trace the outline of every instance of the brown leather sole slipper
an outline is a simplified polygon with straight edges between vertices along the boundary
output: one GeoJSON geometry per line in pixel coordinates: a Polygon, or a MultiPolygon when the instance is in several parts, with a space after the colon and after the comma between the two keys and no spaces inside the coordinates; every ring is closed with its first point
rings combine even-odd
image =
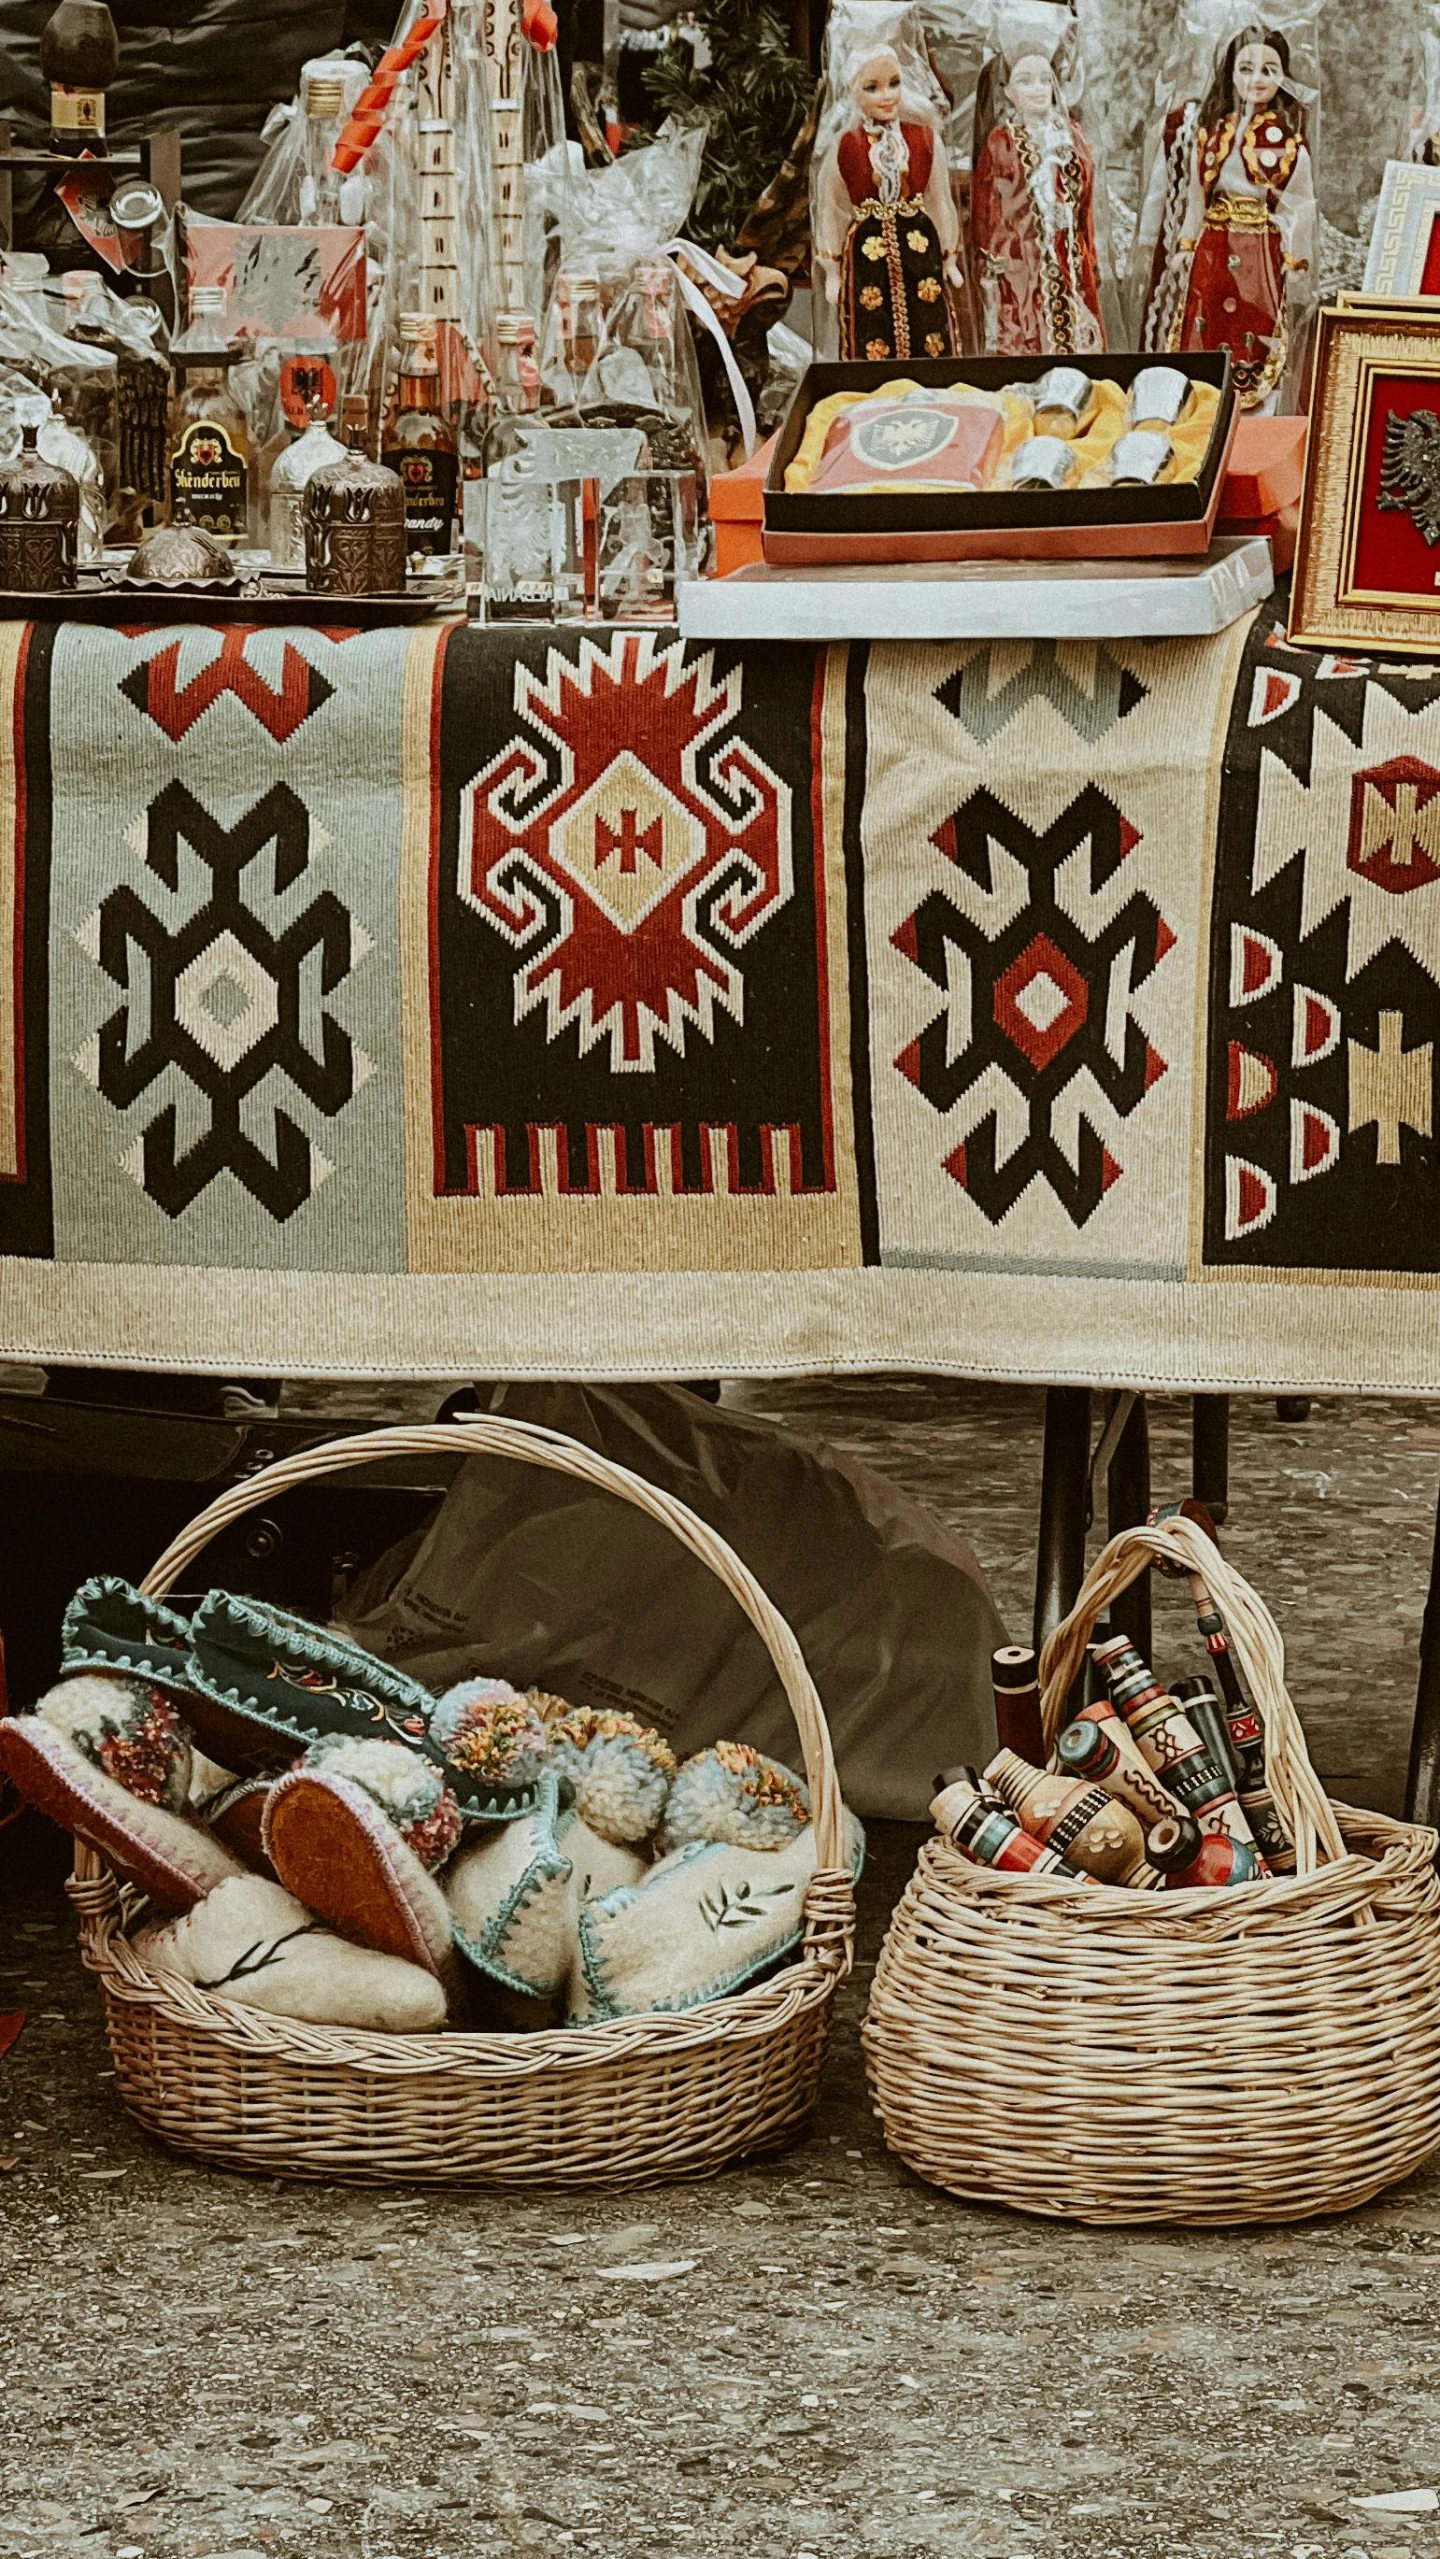
{"type": "Polygon", "coordinates": [[[226,1846],[199,1823],[137,1798],[94,1765],[69,1739],[38,1717],[0,1719],[0,1765],[29,1803],[66,1830],[94,1846],[166,1912],[187,1912],[218,1884],[247,1871],[226,1846]]]}

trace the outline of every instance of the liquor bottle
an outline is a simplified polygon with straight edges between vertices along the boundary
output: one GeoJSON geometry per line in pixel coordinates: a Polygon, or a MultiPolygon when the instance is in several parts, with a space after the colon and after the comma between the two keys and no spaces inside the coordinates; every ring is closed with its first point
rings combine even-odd
{"type": "Polygon", "coordinates": [[[578,400],[599,350],[603,329],[603,308],[598,277],[592,273],[562,268],[556,276],[554,290],[561,356],[575,396],[578,400]]]}
{"type": "Polygon", "coordinates": [[[145,296],[126,297],[124,334],[116,325],[116,307],[99,273],[86,269],[68,271],[60,278],[65,297],[65,334],[78,342],[100,348],[116,358],[118,445],[116,468],[116,515],[121,528],[137,537],[143,520],[154,521],[166,502],[170,373],[160,349],[164,324],[160,308],[145,296]]]}
{"type": "Polygon", "coordinates": [[[1048,1875],[1088,1884],[1091,1880],[1061,1854],[1030,1836],[1013,1812],[965,1780],[948,1786],[930,1805],[932,1816],[944,1836],[971,1862],[1008,1872],[1048,1875]]]}
{"type": "Polygon", "coordinates": [[[1200,1821],[1203,1830],[1223,1832],[1244,1846],[1256,1845],[1238,1801],[1228,1768],[1207,1745],[1175,1698],[1165,1691],[1130,1641],[1122,1634],[1098,1648],[1096,1658],[1105,1673],[1113,1700],[1149,1765],[1174,1797],[1200,1821]]]}
{"type": "Polygon", "coordinates": [[[1001,1646],[992,1652],[992,1682],[998,1738],[1003,1749],[1016,1753],[1021,1759],[1039,1763],[1046,1756],[1035,1650],[1027,1646],[1001,1646]]]}
{"type": "Polygon", "coordinates": [[[423,315],[405,314],[399,320],[403,352],[399,381],[398,405],[381,458],[383,465],[397,474],[404,490],[408,556],[446,556],[454,550],[458,467],[457,439],[440,406],[434,323],[423,315]]]}
{"type": "Polygon", "coordinates": [[[299,219],[302,225],[331,225],[341,222],[341,178],[331,165],[333,150],[346,121],[344,73],[327,67],[308,70],[302,82],[304,117],[302,136],[302,165],[299,190],[299,219]]]}
{"type": "Polygon", "coordinates": [[[40,34],[40,68],[50,87],[51,148],[66,156],[107,156],[105,94],[118,68],[119,50],[115,24],[105,0],[61,0],[40,34]]]}
{"type": "Polygon", "coordinates": [[[533,412],[540,404],[541,377],[536,348],[536,328],[534,320],[525,312],[507,311],[499,314],[496,321],[495,401],[498,410],[519,416],[533,412]]]}
{"type": "Polygon", "coordinates": [[[1145,1862],[1145,1834],[1134,1814],[1100,1785],[1037,1769],[1006,1748],[987,1765],[982,1778],[1019,1817],[1026,1831],[1098,1881],[1126,1886],[1145,1886],[1154,1880],[1145,1862]]]}
{"type": "Polygon", "coordinates": [[[250,448],[247,420],[230,383],[230,369],[240,353],[226,337],[224,326],[226,298],[223,288],[196,286],[190,294],[191,327],[171,344],[171,361],[178,377],[170,421],[169,495],[172,522],[194,524],[224,543],[243,544],[248,536],[250,448]]]}

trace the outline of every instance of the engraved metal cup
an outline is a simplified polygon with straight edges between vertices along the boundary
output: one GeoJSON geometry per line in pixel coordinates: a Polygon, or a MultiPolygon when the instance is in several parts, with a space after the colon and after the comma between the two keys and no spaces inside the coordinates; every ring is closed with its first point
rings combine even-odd
{"type": "Polygon", "coordinates": [[[398,475],[354,447],[343,458],[311,476],[303,496],[306,584],[312,591],[353,596],[404,592],[406,583],[406,532],[403,488],[398,475]]]}
{"type": "Polygon", "coordinates": [[[80,507],[80,485],[72,473],[38,453],[38,428],[33,422],[23,425],[21,451],[9,464],[0,467],[0,591],[35,594],[75,587],[80,507]]]}

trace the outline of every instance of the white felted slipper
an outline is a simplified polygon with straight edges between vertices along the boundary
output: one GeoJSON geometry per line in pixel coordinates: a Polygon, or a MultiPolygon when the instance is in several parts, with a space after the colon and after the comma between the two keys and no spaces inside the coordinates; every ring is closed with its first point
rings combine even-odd
{"type": "Polygon", "coordinates": [[[439,2031],[445,2023],[445,1994],[431,1971],[388,1954],[366,1950],[327,1929],[281,1886],[253,1875],[226,1881],[186,1916],[140,1934],[135,1950],[154,1972],[171,1974],[219,1997],[309,2022],[401,2034],[439,2031]]]}

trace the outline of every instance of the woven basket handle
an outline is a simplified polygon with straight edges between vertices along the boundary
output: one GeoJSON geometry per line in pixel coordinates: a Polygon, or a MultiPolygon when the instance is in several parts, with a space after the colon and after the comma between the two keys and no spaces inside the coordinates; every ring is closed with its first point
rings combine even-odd
{"type": "Polygon", "coordinates": [[[844,1845],[841,1795],[824,1711],[794,1633],[731,1546],[678,1499],[577,1441],[539,1425],[482,1417],[471,1421],[385,1428],[313,1446],[245,1478],[206,1507],[171,1543],[140,1586],[151,1597],[163,1597],[218,1533],[284,1490],[374,1461],[443,1452],[469,1456],[484,1451],[571,1475],[628,1501],[664,1527],[717,1577],[734,1598],[766,1647],[798,1727],[815,1828],[817,1872],[850,1871],[844,1845]]]}
{"type": "Polygon", "coordinates": [[[1303,1729],[1286,1686],[1283,1640],[1269,1609],[1195,1521],[1182,1515],[1152,1526],[1125,1529],[1111,1539],[1091,1566],[1072,1611],[1044,1643],[1039,1667],[1045,1735],[1052,1746],[1067,1715],[1069,1696],[1097,1618],[1159,1556],[1202,1580],[1224,1618],[1233,1653],[1265,1730],[1267,1784],[1296,1847],[1296,1872],[1303,1877],[1347,1853],[1330,1802],[1310,1762],[1303,1729]]]}

